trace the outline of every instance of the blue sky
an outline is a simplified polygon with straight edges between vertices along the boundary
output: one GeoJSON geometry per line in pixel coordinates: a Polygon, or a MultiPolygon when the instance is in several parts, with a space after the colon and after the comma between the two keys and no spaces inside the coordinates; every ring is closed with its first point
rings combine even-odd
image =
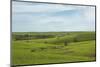
{"type": "Polygon", "coordinates": [[[39,3],[35,3],[19,2],[13,2],[12,5],[13,5],[12,8],[12,31],[15,32],[47,32],[54,31],[52,32],[63,31],[95,31],[95,7],[85,6],[81,6],[69,5],[53,4],[39,3]]]}

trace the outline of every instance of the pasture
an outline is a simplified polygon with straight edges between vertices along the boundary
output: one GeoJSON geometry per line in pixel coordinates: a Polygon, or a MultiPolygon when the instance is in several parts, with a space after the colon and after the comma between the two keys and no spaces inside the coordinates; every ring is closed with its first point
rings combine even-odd
{"type": "Polygon", "coordinates": [[[95,61],[96,59],[96,53],[95,49],[96,51],[95,38],[95,32],[13,32],[12,35],[12,46],[11,44],[12,50],[11,48],[12,52],[12,65],[21,65],[34,64],[32,65],[37,64],[43,64],[56,63],[60,63],[67,62],[65,63],[72,62],[76,62],[91,61],[95,61]]]}

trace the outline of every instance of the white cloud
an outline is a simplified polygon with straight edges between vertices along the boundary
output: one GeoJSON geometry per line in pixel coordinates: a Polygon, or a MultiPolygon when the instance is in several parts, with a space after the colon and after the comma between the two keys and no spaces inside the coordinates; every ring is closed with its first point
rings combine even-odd
{"type": "Polygon", "coordinates": [[[43,13],[41,12],[45,13],[46,11],[46,13],[51,12],[61,11],[66,10],[71,10],[84,8],[84,6],[79,6],[69,5],[65,5],[67,6],[63,5],[59,4],[60,5],[56,4],[52,4],[40,3],[32,3],[34,4],[30,3],[30,4],[26,2],[13,2],[13,12],[27,12],[40,13],[38,12],[43,13]],[[32,7],[32,5],[33,5],[33,6],[32,7]]]}
{"type": "Polygon", "coordinates": [[[18,3],[13,2],[13,17],[14,17],[13,21],[14,25],[13,25],[13,29],[17,29],[18,31],[18,29],[22,31],[22,30],[27,31],[29,30],[34,31],[60,31],[62,30],[63,31],[80,30],[94,30],[95,28],[95,21],[94,23],[95,17],[95,9],[94,7],[86,6],[80,6],[68,5],[52,4],[36,3],[31,4],[27,3],[17,2],[18,3]],[[58,14],[60,12],[62,13],[58,16],[53,14],[56,13],[58,14]],[[66,11],[66,12],[65,13],[67,14],[62,14],[63,11],[66,11]],[[72,12],[71,13],[67,13],[67,12],[68,11],[72,12]],[[17,18],[15,17],[14,16],[14,15],[18,17],[17,18]],[[15,25],[16,23],[19,25],[15,25]],[[23,26],[20,25],[24,24],[23,25],[23,26]],[[43,15],[40,14],[42,13],[43,15]],[[71,14],[71,16],[69,15],[71,14]],[[21,14],[18,14],[19,13],[21,14]],[[14,20],[15,19],[17,20],[14,20]]]}

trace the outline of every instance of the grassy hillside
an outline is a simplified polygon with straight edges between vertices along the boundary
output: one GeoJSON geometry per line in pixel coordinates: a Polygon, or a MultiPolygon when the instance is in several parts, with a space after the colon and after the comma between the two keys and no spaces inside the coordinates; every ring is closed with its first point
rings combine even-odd
{"type": "Polygon", "coordinates": [[[13,33],[12,50],[12,61],[13,65],[36,64],[41,64],[54,63],[71,62],[88,61],[93,61],[97,60],[95,59],[96,57],[95,52],[96,54],[95,49],[95,32],[40,32],[42,33],[38,32],[39,33],[35,32],[31,33],[33,32],[28,33],[30,32],[15,32],[17,33],[13,33]],[[16,38],[16,34],[18,38],[19,37],[17,40],[16,38]],[[21,39],[19,38],[21,37],[21,39]]]}

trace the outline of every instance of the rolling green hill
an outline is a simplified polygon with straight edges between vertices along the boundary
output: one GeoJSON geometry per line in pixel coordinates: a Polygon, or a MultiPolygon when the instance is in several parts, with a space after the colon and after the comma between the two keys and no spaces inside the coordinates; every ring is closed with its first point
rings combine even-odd
{"type": "Polygon", "coordinates": [[[95,32],[32,32],[34,33],[30,32],[14,32],[12,38],[13,36],[12,47],[12,61],[13,65],[18,65],[35,64],[42,64],[53,63],[72,62],[89,61],[94,61],[96,60],[95,43],[95,32]],[[17,39],[15,38],[20,37],[17,39]]]}

